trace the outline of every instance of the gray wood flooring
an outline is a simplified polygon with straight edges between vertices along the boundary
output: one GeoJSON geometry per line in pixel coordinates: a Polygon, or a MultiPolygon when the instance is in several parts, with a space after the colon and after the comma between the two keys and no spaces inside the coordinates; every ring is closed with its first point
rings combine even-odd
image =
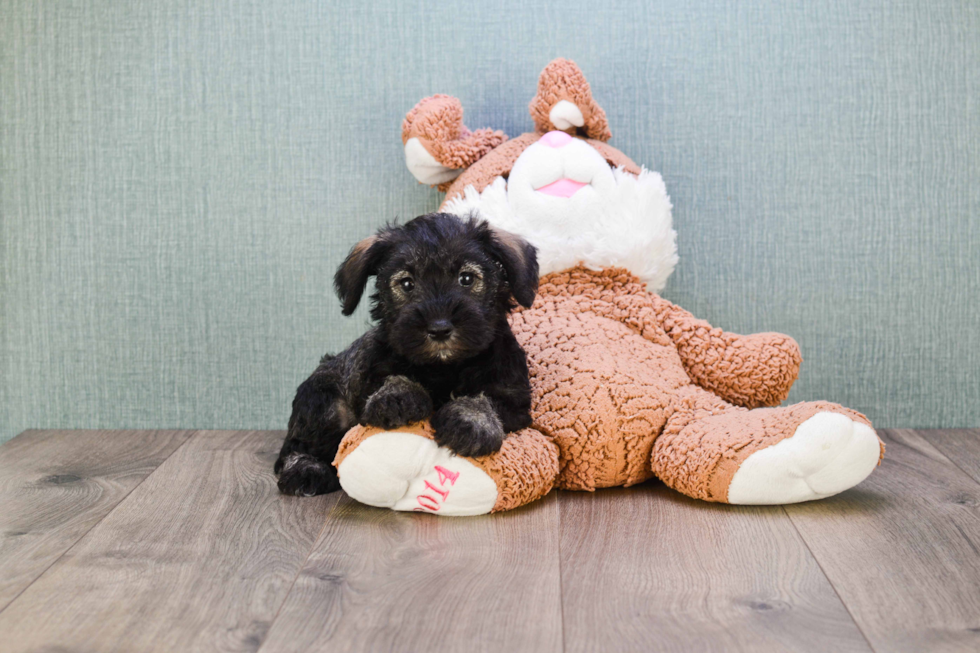
{"type": "Polygon", "coordinates": [[[28,431],[0,447],[0,651],[426,651],[980,651],[980,430],[919,431],[881,430],[889,450],[883,464],[864,484],[829,500],[783,507],[734,507],[692,501],[656,483],[593,493],[555,493],[523,509],[494,516],[455,519],[384,511],[360,505],[342,494],[303,499],[278,495],[270,470],[283,434],[269,431],[28,431]]]}

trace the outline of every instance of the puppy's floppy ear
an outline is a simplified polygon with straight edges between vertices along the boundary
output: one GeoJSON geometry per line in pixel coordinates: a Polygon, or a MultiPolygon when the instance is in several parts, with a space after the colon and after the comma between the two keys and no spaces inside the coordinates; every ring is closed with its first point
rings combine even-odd
{"type": "Polygon", "coordinates": [[[342,314],[348,316],[352,314],[358,305],[369,277],[377,273],[379,265],[388,253],[390,249],[390,242],[382,235],[372,235],[362,240],[354,246],[345,260],[339,267],[334,278],[334,285],[336,292],[342,303],[342,314]]]}
{"type": "Polygon", "coordinates": [[[514,299],[523,307],[530,308],[533,303],[538,286],[538,265],[535,247],[519,236],[484,223],[486,230],[485,246],[489,255],[499,262],[504,269],[514,299]]]}

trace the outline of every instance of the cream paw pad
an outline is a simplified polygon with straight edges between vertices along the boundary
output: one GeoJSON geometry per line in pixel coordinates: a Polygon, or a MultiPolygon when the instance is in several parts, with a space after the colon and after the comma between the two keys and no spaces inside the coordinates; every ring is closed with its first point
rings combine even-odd
{"type": "Polygon", "coordinates": [[[357,426],[347,433],[334,462],[342,487],[348,495],[362,503],[402,511],[424,512],[446,516],[467,516],[485,514],[522,505],[548,492],[557,469],[557,449],[546,437],[529,428],[507,436],[501,450],[493,455],[476,458],[461,457],[435,443],[431,426],[426,421],[387,431],[375,427],[357,426]]]}
{"type": "Polygon", "coordinates": [[[844,414],[829,412],[819,412],[799,425],[792,436],[750,455],[739,467],[732,479],[728,492],[728,502],[734,504],[770,505],[796,503],[829,497],[855,486],[869,476],[879,462],[882,453],[880,442],[874,430],[868,425],[852,420],[844,414]]]}

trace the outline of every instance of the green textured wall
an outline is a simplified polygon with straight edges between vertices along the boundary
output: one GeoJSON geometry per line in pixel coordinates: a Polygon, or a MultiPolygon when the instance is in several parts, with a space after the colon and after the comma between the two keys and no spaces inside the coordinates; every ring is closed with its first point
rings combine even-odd
{"type": "Polygon", "coordinates": [[[799,339],[806,361],[790,400],[825,398],[857,408],[883,426],[980,426],[980,4],[970,1],[826,0],[803,2],[474,3],[458,9],[394,2],[92,0],[0,3],[0,441],[28,427],[284,427],[293,390],[325,351],[341,348],[366,326],[365,312],[344,320],[329,287],[333,270],[350,245],[386,219],[419,215],[438,206],[438,193],[416,184],[404,167],[399,138],[400,118],[422,96],[445,91],[463,99],[469,126],[494,126],[514,136],[531,128],[526,108],[542,66],[558,55],[577,60],[609,116],[614,146],[663,174],[674,203],[682,260],[664,295],[733,332],[780,329],[799,339]]]}

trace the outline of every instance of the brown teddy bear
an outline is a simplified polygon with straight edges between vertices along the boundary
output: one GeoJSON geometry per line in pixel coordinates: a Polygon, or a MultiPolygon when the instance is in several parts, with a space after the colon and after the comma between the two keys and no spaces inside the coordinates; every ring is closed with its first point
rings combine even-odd
{"type": "Polygon", "coordinates": [[[538,248],[542,275],[537,299],[531,309],[517,309],[511,320],[515,334],[527,353],[533,394],[533,427],[508,436],[500,452],[483,458],[463,459],[436,445],[427,422],[391,431],[359,426],[347,433],[335,460],[342,487],[355,499],[371,505],[449,515],[469,515],[516,508],[556,488],[580,490],[635,484],[656,477],[689,497],[738,504],[784,504],[829,497],[866,479],[885,450],[865,416],[830,402],[808,402],[779,408],[797,377],[801,357],[795,340],[775,332],[741,336],[717,329],[657,295],[678,262],[669,201],[661,175],[642,168],[607,143],[611,135],[606,118],[576,64],[560,58],[545,67],[530,109],[536,130],[509,140],[501,131],[465,129],[460,101],[441,94],[422,100],[405,118],[402,130],[407,166],[420,182],[437,185],[447,193],[440,210],[461,215],[477,214],[497,227],[521,235],[538,248]]]}

